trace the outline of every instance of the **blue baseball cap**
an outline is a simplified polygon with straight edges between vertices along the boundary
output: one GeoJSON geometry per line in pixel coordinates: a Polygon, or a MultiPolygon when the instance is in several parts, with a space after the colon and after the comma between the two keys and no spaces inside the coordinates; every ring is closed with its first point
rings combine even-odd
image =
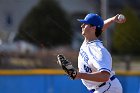
{"type": "Polygon", "coordinates": [[[87,24],[90,24],[97,27],[98,28],[102,29],[104,24],[104,22],[102,18],[97,14],[89,13],[89,15],[88,13],[84,19],[77,19],[79,22],[87,24]]]}

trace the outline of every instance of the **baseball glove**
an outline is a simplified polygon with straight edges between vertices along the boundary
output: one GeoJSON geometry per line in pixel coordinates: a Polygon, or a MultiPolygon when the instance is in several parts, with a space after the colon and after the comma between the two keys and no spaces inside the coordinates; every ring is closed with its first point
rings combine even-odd
{"type": "Polygon", "coordinates": [[[74,80],[77,74],[77,70],[72,66],[71,62],[66,59],[63,55],[57,55],[57,59],[58,61],[57,62],[62,68],[70,78],[70,79],[74,80]]]}

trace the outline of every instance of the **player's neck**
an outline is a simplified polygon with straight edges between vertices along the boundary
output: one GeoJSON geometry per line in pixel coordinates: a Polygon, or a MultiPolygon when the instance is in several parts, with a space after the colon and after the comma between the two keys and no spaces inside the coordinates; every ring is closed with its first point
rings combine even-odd
{"type": "Polygon", "coordinates": [[[93,41],[99,39],[97,37],[93,37],[91,38],[85,38],[86,42],[88,42],[93,41]]]}

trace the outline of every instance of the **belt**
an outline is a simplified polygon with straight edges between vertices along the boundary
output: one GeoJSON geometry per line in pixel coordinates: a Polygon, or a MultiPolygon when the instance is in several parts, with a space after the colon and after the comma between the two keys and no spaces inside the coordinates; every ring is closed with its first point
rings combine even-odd
{"type": "MultiPolygon", "coordinates": [[[[101,84],[97,87],[101,87],[105,85],[107,83],[105,82],[101,84]]],[[[116,78],[114,74],[110,79],[112,81],[116,78]]],[[[90,93],[92,93],[96,90],[94,89],[89,90],[90,93]]]]}

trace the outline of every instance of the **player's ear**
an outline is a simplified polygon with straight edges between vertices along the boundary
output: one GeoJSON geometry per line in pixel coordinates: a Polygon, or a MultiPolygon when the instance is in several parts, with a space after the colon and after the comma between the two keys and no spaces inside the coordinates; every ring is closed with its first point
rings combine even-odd
{"type": "Polygon", "coordinates": [[[91,28],[95,30],[96,30],[96,26],[92,26],[91,28]]]}

